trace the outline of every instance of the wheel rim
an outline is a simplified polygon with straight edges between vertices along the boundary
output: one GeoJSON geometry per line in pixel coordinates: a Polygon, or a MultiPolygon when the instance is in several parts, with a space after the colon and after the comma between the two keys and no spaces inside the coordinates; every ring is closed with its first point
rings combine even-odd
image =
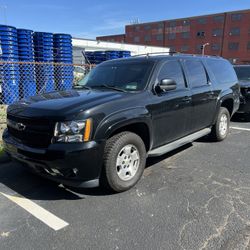
{"type": "Polygon", "coordinates": [[[222,136],[225,136],[227,132],[228,128],[228,118],[226,114],[223,114],[220,119],[219,127],[219,131],[222,136]]]}
{"type": "Polygon", "coordinates": [[[138,170],[140,162],[140,157],[138,149],[134,145],[130,144],[125,146],[120,150],[120,151],[117,157],[116,165],[116,169],[118,177],[122,180],[124,181],[128,181],[132,179],[136,174],[138,170]]]}

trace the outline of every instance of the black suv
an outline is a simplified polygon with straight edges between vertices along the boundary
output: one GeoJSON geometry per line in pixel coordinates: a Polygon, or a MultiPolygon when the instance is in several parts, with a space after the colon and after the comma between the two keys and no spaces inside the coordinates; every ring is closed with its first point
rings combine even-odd
{"type": "Polygon", "coordinates": [[[238,66],[234,66],[234,68],[238,77],[241,90],[240,105],[240,107],[238,111],[239,113],[243,113],[246,119],[246,120],[250,121],[250,65],[236,65],[238,66]]]}
{"type": "Polygon", "coordinates": [[[229,131],[230,117],[238,110],[240,90],[237,77],[230,63],[222,58],[180,55],[163,55],[153,56],[148,55],[125,59],[114,60],[102,63],[90,72],[73,90],[48,93],[29,98],[9,106],[7,113],[7,128],[3,134],[4,148],[12,157],[42,176],[55,180],[66,185],[78,187],[96,187],[102,182],[118,192],[126,190],[135,185],[142,175],[147,157],[161,155],[185,144],[211,133],[214,139],[218,141],[225,139],[229,131]]]}

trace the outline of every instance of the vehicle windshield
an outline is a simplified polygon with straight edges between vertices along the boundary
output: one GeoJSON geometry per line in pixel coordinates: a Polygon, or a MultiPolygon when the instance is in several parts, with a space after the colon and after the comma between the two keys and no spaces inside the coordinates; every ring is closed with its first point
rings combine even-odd
{"type": "Polygon", "coordinates": [[[249,67],[245,66],[243,67],[235,67],[235,70],[239,80],[241,80],[250,81],[250,65],[249,67]]]}
{"type": "Polygon", "coordinates": [[[148,81],[151,71],[153,67],[153,61],[148,61],[146,62],[117,62],[100,65],[95,68],[78,83],[78,87],[82,86],[83,87],[95,88],[102,87],[113,87],[114,89],[126,91],[140,91],[144,89],[148,81]]]}

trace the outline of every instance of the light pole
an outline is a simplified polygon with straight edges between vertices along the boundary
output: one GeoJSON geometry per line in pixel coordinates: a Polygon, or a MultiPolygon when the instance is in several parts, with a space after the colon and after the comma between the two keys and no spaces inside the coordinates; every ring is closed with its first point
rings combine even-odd
{"type": "Polygon", "coordinates": [[[205,47],[211,45],[208,43],[206,43],[202,45],[202,55],[205,55],[205,47]]]}

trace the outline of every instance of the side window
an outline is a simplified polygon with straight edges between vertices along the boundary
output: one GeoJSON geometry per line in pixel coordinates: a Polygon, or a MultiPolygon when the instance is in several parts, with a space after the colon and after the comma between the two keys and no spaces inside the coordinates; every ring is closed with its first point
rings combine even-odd
{"type": "Polygon", "coordinates": [[[235,82],[237,81],[237,77],[235,72],[232,66],[229,62],[225,60],[213,59],[206,60],[209,67],[213,73],[218,83],[221,84],[233,82],[235,82]]]}
{"type": "Polygon", "coordinates": [[[185,64],[187,71],[189,81],[192,87],[192,88],[204,86],[208,84],[208,81],[206,72],[204,68],[204,67],[200,61],[191,60],[187,60],[186,62],[185,60],[185,64]]]}
{"type": "Polygon", "coordinates": [[[166,62],[159,72],[158,79],[160,81],[164,79],[169,78],[175,80],[177,84],[177,89],[182,89],[186,87],[185,84],[185,82],[182,70],[180,63],[177,61],[172,60],[167,62],[166,62]]]}

